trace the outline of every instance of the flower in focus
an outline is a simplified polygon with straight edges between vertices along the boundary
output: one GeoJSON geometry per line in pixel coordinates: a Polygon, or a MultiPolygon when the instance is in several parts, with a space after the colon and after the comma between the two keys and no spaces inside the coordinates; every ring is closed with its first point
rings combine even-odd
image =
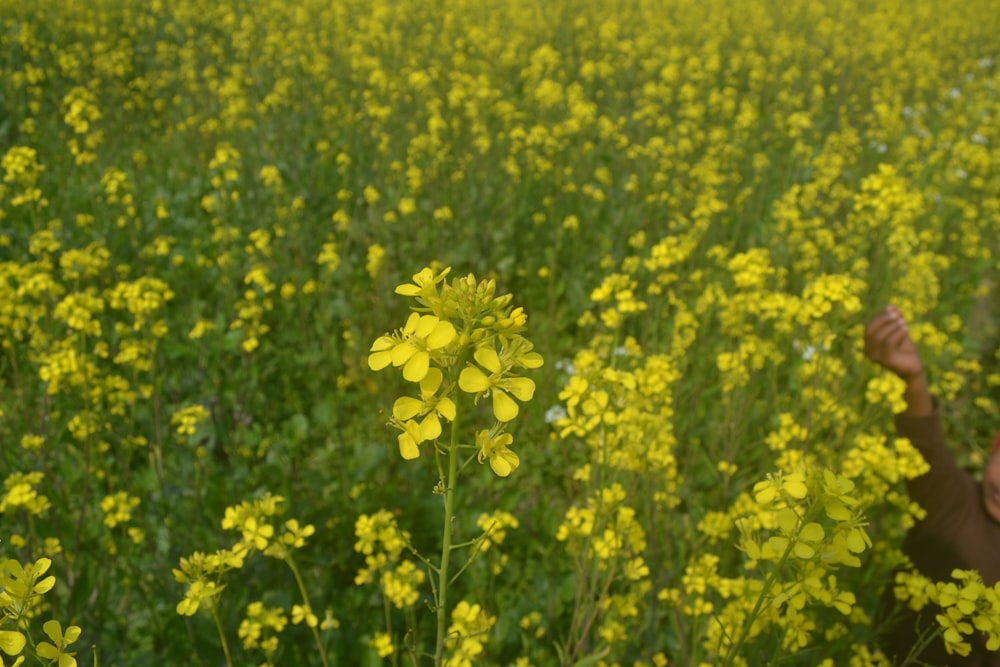
{"type": "Polygon", "coordinates": [[[512,394],[521,401],[528,401],[533,397],[535,386],[534,382],[526,377],[505,376],[505,370],[496,351],[491,347],[480,347],[473,354],[478,365],[490,372],[488,376],[481,368],[471,364],[464,368],[459,377],[459,386],[464,391],[475,394],[490,394],[493,400],[493,410],[497,421],[509,422],[519,414],[519,407],[509,394],[512,394]]]}
{"type": "Polygon", "coordinates": [[[421,382],[429,371],[431,353],[441,349],[453,341],[457,333],[452,323],[432,315],[422,315],[412,312],[400,334],[380,336],[373,344],[368,360],[369,367],[377,372],[390,364],[396,367],[403,366],[403,377],[410,382],[421,382]]]}
{"type": "Polygon", "coordinates": [[[476,445],[479,450],[478,460],[481,464],[488,457],[492,471],[500,477],[507,477],[519,466],[519,456],[508,447],[513,441],[513,436],[508,433],[503,433],[494,437],[488,430],[479,430],[476,435],[476,445]]]}
{"type": "Polygon", "coordinates": [[[456,414],[456,407],[453,401],[445,396],[439,398],[436,394],[443,380],[443,375],[438,368],[430,368],[420,382],[421,398],[405,397],[398,398],[393,407],[393,417],[403,432],[398,436],[400,453],[403,458],[408,460],[419,457],[418,445],[427,440],[432,440],[440,436],[442,430],[439,416],[453,422],[456,414]],[[412,418],[427,415],[418,423],[412,418]]]}

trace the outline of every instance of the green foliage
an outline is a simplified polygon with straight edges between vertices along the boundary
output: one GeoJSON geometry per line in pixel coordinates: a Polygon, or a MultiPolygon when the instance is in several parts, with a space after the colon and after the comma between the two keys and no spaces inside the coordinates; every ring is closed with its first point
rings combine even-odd
{"type": "Polygon", "coordinates": [[[0,562],[0,655],[65,665],[70,639],[109,665],[198,664],[407,664],[409,650],[467,664],[574,665],[752,664],[761,651],[788,665],[880,664],[873,622],[879,591],[890,586],[910,608],[932,599],[943,609],[940,632],[959,653],[971,626],[986,633],[995,590],[963,572],[951,583],[895,578],[903,534],[921,510],[909,504],[904,485],[924,464],[909,443],[891,436],[901,385],[866,362],[859,348],[863,323],[888,301],[907,313],[960,464],[979,470],[1000,414],[996,293],[1000,231],[1000,101],[996,46],[1000,17],[985,0],[974,0],[959,13],[930,0],[730,2],[554,0],[270,2],[0,1],[0,562]],[[59,578],[26,620],[10,610],[21,568],[48,562],[59,578]],[[455,357],[466,316],[499,342],[455,357]],[[451,485],[443,455],[461,450],[482,472],[451,485]],[[415,556],[455,551],[447,603],[441,605],[441,562],[415,556]],[[445,390],[470,430],[451,444],[445,390]],[[461,305],[510,293],[523,310],[499,302],[472,317],[461,305]],[[482,280],[448,284],[452,308],[439,301],[445,267],[482,280]],[[500,340],[525,325],[535,351],[500,340]],[[424,300],[410,319],[396,288],[424,300]],[[532,370],[531,391],[511,359],[532,370]]]}

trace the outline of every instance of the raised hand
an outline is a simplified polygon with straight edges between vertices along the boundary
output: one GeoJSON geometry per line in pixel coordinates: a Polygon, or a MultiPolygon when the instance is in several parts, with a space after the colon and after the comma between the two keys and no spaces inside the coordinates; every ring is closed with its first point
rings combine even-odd
{"type": "Polygon", "coordinates": [[[922,376],[923,368],[916,345],[910,337],[906,320],[896,307],[890,305],[877,314],[865,329],[865,354],[869,359],[894,372],[906,381],[922,376]]]}

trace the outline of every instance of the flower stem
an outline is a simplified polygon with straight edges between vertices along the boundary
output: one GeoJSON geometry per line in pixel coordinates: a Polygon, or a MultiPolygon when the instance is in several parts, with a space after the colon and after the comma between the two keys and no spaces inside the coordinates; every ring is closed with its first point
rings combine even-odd
{"type": "Polygon", "coordinates": [[[449,583],[449,574],[450,556],[452,549],[452,525],[454,514],[455,488],[457,483],[459,450],[458,443],[458,413],[451,425],[451,442],[448,452],[448,477],[445,492],[445,504],[441,559],[438,574],[438,597],[436,602],[437,624],[437,637],[435,655],[435,666],[439,667],[443,664],[447,621],[447,595],[449,583]]]}
{"type": "Polygon", "coordinates": [[[214,602],[211,608],[211,612],[219,635],[225,658],[227,667],[233,667],[233,664],[229,647],[217,608],[214,602]]]}
{"type": "MultiPolygon", "coordinates": [[[[790,539],[775,568],[767,578],[763,587],[750,614],[745,620],[741,628],[740,633],[722,663],[723,667],[727,667],[733,663],[734,658],[739,655],[748,637],[754,623],[762,612],[765,603],[770,604],[767,597],[785,565],[791,555],[795,540],[790,539]]],[[[805,519],[801,519],[799,529],[805,523],[805,519]]]]}
{"type": "MultiPolygon", "coordinates": [[[[312,609],[306,589],[300,573],[290,552],[285,557],[286,562],[292,571],[297,583],[303,602],[307,609],[311,613],[312,609]]],[[[320,636],[318,629],[314,626],[310,626],[315,641],[324,667],[329,667],[326,651],[320,636]]],[[[308,626],[308,618],[306,622],[308,626]]]]}

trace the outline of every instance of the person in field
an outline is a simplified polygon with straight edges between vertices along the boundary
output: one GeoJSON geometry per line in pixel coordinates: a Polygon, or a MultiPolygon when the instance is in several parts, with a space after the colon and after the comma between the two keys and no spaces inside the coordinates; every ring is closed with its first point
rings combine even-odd
{"type": "MultiPolygon", "coordinates": [[[[995,442],[980,483],[967,471],[961,468],[945,443],[940,406],[929,390],[927,379],[917,347],[909,335],[907,322],[898,309],[890,305],[876,315],[865,328],[864,351],[869,359],[898,375],[906,384],[905,394],[906,410],[894,417],[897,434],[910,440],[930,465],[929,472],[907,483],[910,497],[926,511],[926,516],[911,529],[904,541],[903,550],[919,572],[935,581],[950,581],[953,569],[973,569],[980,573],[986,585],[991,586],[1000,581],[1000,433],[995,442]]],[[[901,661],[910,653],[920,629],[936,623],[933,612],[928,611],[918,618],[916,614],[905,615],[886,630],[882,650],[890,659],[901,661]]],[[[947,654],[940,640],[920,653],[917,664],[1000,667],[1000,652],[987,652],[981,637],[972,637],[972,652],[966,657],[947,654]]]]}

